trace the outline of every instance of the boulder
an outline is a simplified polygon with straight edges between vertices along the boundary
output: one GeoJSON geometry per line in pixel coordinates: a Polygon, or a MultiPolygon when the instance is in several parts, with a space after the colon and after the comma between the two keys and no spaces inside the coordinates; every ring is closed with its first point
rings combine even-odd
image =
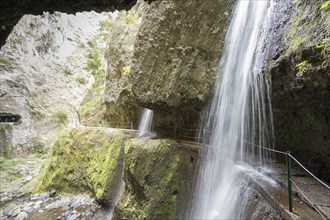
{"type": "Polygon", "coordinates": [[[53,148],[49,159],[44,166],[41,172],[41,181],[36,190],[36,192],[55,190],[60,193],[69,193],[71,194],[86,193],[96,198],[98,202],[107,204],[113,200],[119,186],[121,178],[123,163],[123,148],[126,142],[124,134],[117,134],[112,131],[92,129],[73,129],[60,137],[59,137],[53,148]]]}
{"type": "Polygon", "coordinates": [[[124,177],[125,185],[117,202],[114,210],[113,219],[175,219],[182,218],[185,210],[191,188],[190,181],[192,177],[192,166],[189,153],[180,149],[174,140],[160,139],[155,140],[142,138],[140,139],[137,138],[132,140],[125,148],[125,156],[124,177]],[[189,161],[184,159],[189,156],[189,161]]]}

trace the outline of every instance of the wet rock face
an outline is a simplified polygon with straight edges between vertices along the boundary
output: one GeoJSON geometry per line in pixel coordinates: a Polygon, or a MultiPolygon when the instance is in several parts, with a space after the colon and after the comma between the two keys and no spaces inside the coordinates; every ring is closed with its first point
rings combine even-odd
{"type": "Polygon", "coordinates": [[[125,147],[125,155],[124,176],[125,186],[116,204],[113,215],[113,219],[179,219],[183,218],[183,213],[188,203],[188,197],[191,187],[190,183],[192,176],[192,163],[188,152],[184,152],[178,148],[177,143],[172,140],[161,139],[155,140],[141,138],[137,138],[125,147]]]}
{"type": "Polygon", "coordinates": [[[109,33],[105,55],[107,62],[107,67],[106,90],[105,94],[106,112],[106,117],[111,123],[126,122],[132,122],[136,125],[138,122],[140,107],[131,99],[131,91],[132,85],[129,80],[132,69],[132,60],[134,48],[134,43],[141,24],[142,17],[149,5],[143,1],[139,1],[130,11],[121,11],[113,22],[109,33]]]}
{"type": "Polygon", "coordinates": [[[329,9],[325,9],[321,10],[321,2],[317,1],[311,1],[307,3],[299,1],[296,3],[291,3],[282,18],[287,18],[276,28],[283,34],[278,39],[276,44],[273,48],[275,49],[273,58],[270,64],[270,72],[272,80],[272,99],[276,142],[276,148],[285,151],[290,151],[300,161],[319,176],[330,181],[329,171],[330,167],[330,163],[328,159],[330,156],[330,128],[329,124],[330,116],[330,61],[330,49],[329,18],[330,14],[329,9]]]}
{"type": "Polygon", "coordinates": [[[178,116],[186,114],[188,109],[198,112],[201,107],[206,103],[212,94],[216,73],[217,66],[220,59],[229,20],[234,1],[220,1],[216,0],[206,1],[191,0],[187,1],[164,0],[153,2],[143,19],[134,47],[134,53],[131,78],[133,85],[133,95],[142,106],[167,112],[172,111],[173,117],[175,111],[178,116]]]}
{"type": "Polygon", "coordinates": [[[45,11],[53,12],[58,11],[73,14],[77,12],[88,11],[92,11],[92,10],[100,12],[107,11],[112,11],[115,9],[128,9],[132,7],[136,2],[136,0],[116,0],[104,1],[100,0],[78,1],[54,0],[44,0],[38,1],[32,0],[24,0],[22,1],[1,1],[0,4],[1,11],[0,12],[0,23],[2,26],[0,29],[0,47],[4,44],[7,37],[12,30],[14,25],[21,19],[22,15],[27,14],[32,14],[36,15],[41,14],[45,11]]]}

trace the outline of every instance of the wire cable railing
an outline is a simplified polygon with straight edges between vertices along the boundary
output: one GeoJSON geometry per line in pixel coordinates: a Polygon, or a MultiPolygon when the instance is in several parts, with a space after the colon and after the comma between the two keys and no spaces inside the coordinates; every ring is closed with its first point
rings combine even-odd
{"type": "MultiPolygon", "coordinates": [[[[330,186],[328,185],[317,177],[297,160],[294,156],[291,155],[289,151],[285,152],[268,147],[266,147],[244,140],[243,142],[250,145],[261,149],[267,151],[275,153],[286,156],[286,168],[287,180],[288,196],[288,200],[289,212],[293,212],[292,186],[293,185],[297,189],[297,193],[301,195],[301,197],[306,200],[308,205],[312,208],[324,219],[329,219],[329,216],[322,211],[304,192],[298,185],[298,183],[293,180],[291,176],[291,160],[292,160],[323,187],[330,192],[330,186]]],[[[208,130],[204,129],[179,129],[173,128],[174,138],[180,137],[186,139],[191,139],[198,140],[199,137],[196,134],[206,133],[211,134],[212,132],[208,130]],[[190,133],[194,135],[186,135],[190,133]]],[[[201,147],[206,147],[206,145],[200,144],[201,147]]],[[[168,126],[167,129],[171,129],[168,126]]]]}
{"type": "MultiPolygon", "coordinates": [[[[291,183],[312,208],[316,210],[319,215],[324,219],[327,219],[327,217],[312,201],[303,191],[296,182],[294,182],[291,176],[291,159],[320,184],[328,190],[330,191],[330,186],[329,186],[317,177],[297,160],[294,156],[291,155],[289,151],[285,152],[271,148],[258,145],[245,140],[243,142],[257,148],[282,155],[286,155],[287,178],[289,205],[289,211],[293,213],[292,189],[291,183]]],[[[196,134],[206,133],[211,134],[213,132],[205,129],[187,128],[180,128],[178,129],[174,126],[164,126],[160,127],[157,127],[153,130],[161,130],[161,134],[167,136],[173,136],[174,139],[177,139],[178,137],[186,139],[198,140],[199,136],[196,136],[196,134]]],[[[133,122],[115,122],[113,123],[109,123],[101,127],[123,128],[129,129],[133,129],[133,122]]],[[[197,144],[202,147],[204,147],[207,145],[197,144]]]]}

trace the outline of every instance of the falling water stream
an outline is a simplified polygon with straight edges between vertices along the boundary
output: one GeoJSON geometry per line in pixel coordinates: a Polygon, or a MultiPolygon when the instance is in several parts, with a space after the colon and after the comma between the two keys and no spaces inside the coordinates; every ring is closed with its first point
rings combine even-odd
{"type": "Polygon", "coordinates": [[[150,132],[151,132],[152,122],[153,115],[153,111],[145,108],[142,114],[140,121],[139,128],[138,127],[139,136],[141,136],[150,132]]]}
{"type": "Polygon", "coordinates": [[[203,131],[200,135],[204,146],[199,163],[199,172],[191,209],[188,215],[190,219],[237,219],[244,218],[244,208],[248,197],[243,179],[239,167],[245,166],[247,161],[262,162],[262,152],[252,149],[250,144],[257,144],[263,146],[267,145],[267,119],[269,115],[266,106],[266,101],[269,94],[268,86],[262,71],[264,60],[263,50],[267,36],[267,30],[272,15],[273,2],[265,0],[245,0],[237,2],[226,38],[225,49],[219,68],[217,87],[207,117],[203,119],[201,127],[203,131]]]}

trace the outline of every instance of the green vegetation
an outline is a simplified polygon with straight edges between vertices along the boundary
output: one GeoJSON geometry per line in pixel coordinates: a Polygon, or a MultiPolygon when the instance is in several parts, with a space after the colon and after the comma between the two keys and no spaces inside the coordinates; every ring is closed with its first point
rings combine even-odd
{"type": "Polygon", "coordinates": [[[301,68],[307,67],[310,66],[310,63],[306,60],[296,65],[296,67],[301,68]]]}
{"type": "Polygon", "coordinates": [[[29,149],[29,152],[33,154],[43,154],[47,153],[47,149],[41,144],[35,144],[34,146],[29,149]]]}
{"type": "Polygon", "coordinates": [[[308,41],[310,37],[306,34],[302,34],[304,35],[300,35],[292,39],[292,45],[290,45],[291,49],[292,49],[296,50],[299,46],[305,42],[307,42],[308,41]]]}
{"type": "Polygon", "coordinates": [[[67,126],[68,121],[69,123],[69,118],[67,114],[68,113],[66,113],[62,111],[58,111],[53,113],[51,119],[52,117],[52,121],[56,124],[54,125],[58,128],[60,128],[63,124],[66,128],[67,126]]]}
{"type": "Polygon", "coordinates": [[[330,0],[328,0],[323,3],[322,4],[321,8],[319,9],[324,10],[330,9],[330,0]]]}
{"type": "Polygon", "coordinates": [[[52,150],[50,158],[42,169],[43,176],[40,177],[41,180],[36,190],[38,192],[54,189],[62,193],[86,193],[95,197],[100,202],[106,202],[114,197],[117,188],[120,183],[121,177],[122,155],[121,146],[125,143],[123,134],[114,135],[105,131],[89,129],[72,129],[70,132],[59,137],[52,150]]]}
{"type": "Polygon", "coordinates": [[[13,189],[16,186],[20,186],[25,179],[27,175],[25,168],[26,166],[31,167],[38,167],[39,165],[42,161],[43,160],[39,158],[34,156],[30,156],[28,157],[24,157],[9,159],[3,158],[5,157],[0,157],[0,177],[1,175],[0,182],[0,193],[6,191],[13,189]]]}
{"type": "Polygon", "coordinates": [[[302,77],[307,68],[311,66],[311,64],[306,60],[302,62],[296,65],[296,66],[298,69],[298,71],[297,76],[301,77],[301,75],[302,77]]]}
{"type": "Polygon", "coordinates": [[[126,23],[126,24],[130,25],[128,24],[133,24],[137,22],[138,16],[139,15],[135,12],[133,11],[127,14],[125,19],[126,23]]]}
{"type": "Polygon", "coordinates": [[[107,19],[99,22],[99,27],[101,28],[98,28],[102,31],[108,31],[112,28],[113,22],[112,24],[112,20],[110,17],[107,19]]]}
{"type": "Polygon", "coordinates": [[[324,38],[320,44],[316,46],[318,47],[315,48],[322,49],[320,48],[325,48],[328,43],[330,42],[330,38],[324,38]]]}
{"type": "Polygon", "coordinates": [[[87,84],[88,84],[89,80],[88,82],[88,78],[87,80],[86,78],[81,76],[77,76],[76,79],[77,82],[84,85],[87,84]]]}
{"type": "Polygon", "coordinates": [[[3,157],[0,156],[0,171],[9,170],[15,168],[16,165],[19,164],[25,163],[29,161],[31,159],[27,158],[21,158],[7,159],[3,157]]]}
{"type": "Polygon", "coordinates": [[[104,48],[100,48],[98,45],[97,39],[91,40],[93,41],[88,42],[89,47],[90,47],[87,59],[87,64],[86,69],[91,72],[93,76],[94,76],[96,81],[104,80],[106,75],[105,66],[103,62],[102,61],[101,56],[103,56],[104,52],[104,48]]]}
{"type": "MultiPolygon", "coordinates": [[[[90,47],[87,59],[87,65],[86,69],[92,73],[95,78],[95,81],[91,88],[88,92],[80,107],[78,111],[79,115],[80,123],[87,125],[99,125],[103,119],[103,115],[105,110],[104,100],[105,84],[106,75],[105,64],[102,58],[104,51],[102,40],[99,36],[87,43],[90,47]]],[[[108,22],[107,25],[111,25],[108,22]]]]}
{"type": "Polygon", "coordinates": [[[73,75],[73,72],[69,67],[65,66],[64,71],[65,75],[69,76],[67,75],[73,75]]]}
{"type": "MultiPolygon", "coordinates": [[[[124,219],[177,219],[177,215],[179,211],[177,205],[177,201],[190,189],[180,187],[183,181],[188,181],[180,175],[180,152],[172,140],[148,140],[138,143],[133,141],[125,145],[125,166],[124,170],[125,182],[125,187],[123,192],[116,205],[117,210],[115,214],[117,214],[124,219]]],[[[119,216],[113,216],[117,219],[119,216]]]]}
{"type": "Polygon", "coordinates": [[[102,104],[100,100],[98,99],[93,99],[86,102],[80,107],[79,111],[79,115],[84,122],[87,123],[91,117],[97,113],[102,107],[102,104]]]}
{"type": "Polygon", "coordinates": [[[12,129],[12,125],[10,124],[8,124],[0,123],[0,131],[3,130],[11,130],[12,129]]]}
{"type": "Polygon", "coordinates": [[[1,64],[8,66],[12,64],[10,63],[12,63],[10,59],[5,57],[0,57],[0,64],[1,64]]]}
{"type": "Polygon", "coordinates": [[[129,75],[131,72],[131,66],[125,66],[124,68],[123,66],[122,73],[125,75],[129,75]]]}
{"type": "Polygon", "coordinates": [[[108,18],[104,20],[99,22],[99,30],[100,34],[99,35],[101,39],[105,42],[106,42],[109,33],[112,28],[113,24],[111,15],[108,15],[108,18]]]}
{"type": "Polygon", "coordinates": [[[11,146],[1,146],[2,144],[0,139],[0,145],[1,149],[0,153],[0,157],[9,158],[11,158],[12,155],[12,151],[13,147],[11,146]]]}

